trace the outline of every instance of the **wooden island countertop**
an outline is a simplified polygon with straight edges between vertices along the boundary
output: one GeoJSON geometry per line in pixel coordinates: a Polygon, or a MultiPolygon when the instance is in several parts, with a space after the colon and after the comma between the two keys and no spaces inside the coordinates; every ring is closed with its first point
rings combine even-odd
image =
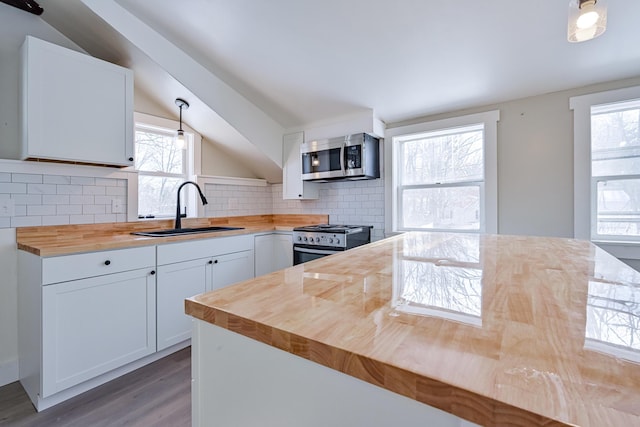
{"type": "Polygon", "coordinates": [[[186,312],[192,316],[485,426],[572,425],[589,427],[640,426],[640,274],[587,241],[557,238],[443,233],[408,233],[266,275],[220,290],[196,296],[186,301],[186,312]]]}

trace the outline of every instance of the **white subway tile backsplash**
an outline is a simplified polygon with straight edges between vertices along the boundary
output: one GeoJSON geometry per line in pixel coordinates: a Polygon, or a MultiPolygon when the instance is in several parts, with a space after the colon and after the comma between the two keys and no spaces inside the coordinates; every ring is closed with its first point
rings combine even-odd
{"type": "Polygon", "coordinates": [[[42,221],[40,216],[15,216],[11,218],[11,227],[16,228],[14,227],[33,226],[38,226],[42,225],[42,221]]]}
{"type": "Polygon", "coordinates": [[[69,198],[69,203],[73,205],[95,204],[94,203],[95,196],[91,195],[70,195],[69,198]]]}
{"type": "Polygon", "coordinates": [[[70,223],[73,224],[90,224],[95,223],[95,220],[94,215],[70,215],[70,223]]]}
{"type": "Polygon", "coordinates": [[[96,223],[117,222],[117,218],[116,214],[113,214],[109,213],[107,214],[97,214],[93,217],[96,223]]]}
{"type": "Polygon", "coordinates": [[[79,185],[88,185],[90,186],[95,185],[95,178],[93,177],[76,177],[72,176],[71,178],[70,176],[70,184],[79,185]]]}
{"type": "Polygon", "coordinates": [[[105,214],[106,212],[106,206],[104,205],[83,205],[82,208],[82,213],[85,214],[105,214]]]}
{"type": "Polygon", "coordinates": [[[43,196],[35,194],[34,195],[30,194],[12,194],[11,197],[16,205],[41,205],[43,196]]]}
{"type": "Polygon", "coordinates": [[[96,195],[95,197],[94,195],[94,204],[99,205],[111,205],[114,198],[115,197],[107,196],[96,195]]]}
{"type": "Polygon", "coordinates": [[[101,195],[105,195],[106,191],[105,187],[101,186],[89,185],[84,185],[82,188],[82,194],[101,195]]]}
{"type": "Polygon", "coordinates": [[[70,202],[70,196],[66,195],[43,195],[42,198],[42,204],[57,205],[68,205],[70,202]]]}
{"type": "Polygon", "coordinates": [[[0,183],[0,193],[27,193],[27,184],[23,183],[0,183]]]}
{"type": "Polygon", "coordinates": [[[121,196],[126,197],[127,193],[127,191],[126,187],[107,187],[105,188],[105,192],[104,194],[112,196],[121,196]]]}
{"type": "Polygon", "coordinates": [[[57,185],[53,184],[28,184],[27,191],[28,193],[33,194],[56,194],[57,189],[57,185]]]}
{"type": "Polygon", "coordinates": [[[0,228],[40,225],[55,225],[81,223],[108,222],[124,222],[128,219],[126,214],[111,214],[112,199],[116,196],[122,200],[126,201],[127,193],[127,179],[120,179],[13,173],[0,172],[0,198],[12,198],[15,204],[14,216],[0,218],[0,228]]]}
{"type": "Polygon", "coordinates": [[[57,185],[57,194],[63,194],[76,195],[83,194],[83,186],[81,185],[73,185],[69,184],[71,185],[57,185]]]}
{"type": "Polygon", "coordinates": [[[114,179],[95,178],[95,180],[94,185],[108,187],[115,187],[118,185],[118,181],[120,180],[114,179]]]}
{"type": "Polygon", "coordinates": [[[43,178],[43,183],[48,184],[70,184],[70,178],[69,176],[49,175],[44,175],[43,178]]]}
{"type": "Polygon", "coordinates": [[[43,226],[50,225],[65,225],[70,224],[69,216],[65,215],[58,215],[54,216],[43,216],[42,219],[42,224],[43,226]]]}
{"type": "Polygon", "coordinates": [[[56,205],[27,205],[27,216],[33,216],[42,215],[40,216],[49,215],[56,215],[56,205]]]}
{"type": "MultiPolygon", "coordinates": [[[[7,218],[0,218],[0,228],[37,225],[80,224],[103,222],[123,222],[128,220],[125,213],[116,214],[112,212],[112,199],[117,198],[127,204],[127,179],[27,174],[0,173],[0,198],[13,198],[15,202],[15,216],[7,218]]],[[[206,216],[212,217],[242,215],[255,215],[275,213],[328,214],[330,223],[373,225],[372,238],[377,240],[383,237],[384,223],[384,187],[382,179],[371,181],[335,182],[320,184],[319,200],[282,200],[282,184],[263,186],[239,186],[216,184],[205,184],[204,192],[209,201],[204,210],[206,216]]]]}
{"type": "Polygon", "coordinates": [[[11,180],[12,182],[23,183],[42,183],[43,177],[42,175],[36,174],[29,174],[13,173],[12,176],[11,180]]]}
{"type": "Polygon", "coordinates": [[[27,212],[26,205],[15,205],[14,208],[14,216],[26,216],[27,214],[27,212]]]}
{"type": "Polygon", "coordinates": [[[56,213],[59,215],[77,215],[82,214],[82,205],[77,204],[79,205],[58,205],[56,208],[56,213]]]}

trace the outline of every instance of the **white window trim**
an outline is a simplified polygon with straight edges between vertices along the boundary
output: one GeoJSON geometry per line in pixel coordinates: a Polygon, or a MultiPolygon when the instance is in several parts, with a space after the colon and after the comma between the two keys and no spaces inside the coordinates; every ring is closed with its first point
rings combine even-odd
{"type": "MultiPolygon", "coordinates": [[[[494,110],[486,112],[420,123],[392,128],[386,128],[385,139],[389,142],[384,144],[384,169],[391,172],[385,181],[385,234],[389,235],[399,232],[396,228],[398,211],[397,201],[395,195],[398,179],[397,170],[395,166],[397,157],[397,146],[394,142],[394,138],[410,135],[478,124],[484,124],[484,216],[484,228],[482,223],[480,233],[498,233],[497,178],[497,123],[500,118],[500,110],[494,110]]],[[[457,232],[459,230],[446,230],[457,232]]]]}
{"type": "MultiPolygon", "coordinates": [[[[636,99],[640,99],[640,86],[631,87],[573,97],[569,101],[570,108],[574,113],[574,237],[580,239],[591,240],[592,224],[595,201],[592,202],[591,191],[593,183],[591,177],[591,107],[596,105],[620,102],[636,99]]],[[[640,259],[640,242],[624,242],[604,240],[593,240],[600,246],[620,258],[627,259],[640,259]]]]}
{"type": "MultiPolygon", "coordinates": [[[[197,132],[183,122],[182,127],[185,132],[193,134],[193,138],[192,145],[188,147],[194,155],[187,157],[187,179],[193,181],[197,181],[197,177],[201,172],[201,152],[202,136],[197,132]]],[[[136,123],[141,123],[162,129],[177,129],[180,125],[178,121],[173,120],[138,112],[134,112],[134,128],[136,123]]],[[[138,218],[138,185],[137,172],[133,166],[126,169],[136,173],[136,179],[129,179],[128,184],[128,199],[130,203],[130,207],[128,210],[128,221],[139,221],[144,219],[138,218]]],[[[197,217],[204,216],[204,209],[200,204],[196,204],[195,201],[200,199],[195,196],[195,190],[192,186],[188,186],[189,196],[187,206],[187,213],[188,217],[197,217]]]]}

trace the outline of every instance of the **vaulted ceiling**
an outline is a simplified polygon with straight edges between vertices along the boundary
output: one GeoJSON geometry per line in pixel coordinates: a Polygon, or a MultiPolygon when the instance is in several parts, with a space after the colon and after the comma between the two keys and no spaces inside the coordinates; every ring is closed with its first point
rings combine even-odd
{"type": "Polygon", "coordinates": [[[388,123],[602,82],[640,76],[640,0],[599,0],[608,5],[608,28],[603,36],[585,43],[567,43],[567,20],[569,0],[514,1],[440,0],[179,0],[40,0],[44,19],[91,54],[133,68],[141,88],[168,111],[176,111],[173,100],[189,91],[198,105],[188,112],[193,121],[198,110],[203,109],[201,123],[211,123],[203,133],[212,132],[213,138],[232,151],[258,148],[259,157],[270,159],[261,174],[270,176],[281,162],[270,138],[277,133],[372,109],[379,118],[388,123]],[[187,66],[176,66],[170,59],[144,45],[155,35],[183,53],[187,66]],[[226,106],[245,100],[258,111],[225,111],[226,106]],[[267,128],[265,142],[251,132],[257,133],[267,128]],[[137,32],[132,27],[147,27],[149,33],[137,32]]]}

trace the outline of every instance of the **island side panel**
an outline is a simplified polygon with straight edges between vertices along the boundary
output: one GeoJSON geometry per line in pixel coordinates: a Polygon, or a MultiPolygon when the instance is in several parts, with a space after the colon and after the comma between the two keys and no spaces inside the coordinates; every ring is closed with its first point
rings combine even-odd
{"type": "Polygon", "coordinates": [[[426,425],[438,427],[471,427],[477,425],[450,414],[267,345],[195,318],[192,342],[192,406],[194,426],[220,425],[228,427],[258,425],[269,427],[303,426],[312,427],[365,425],[372,427],[385,427],[400,422],[404,425],[426,425]]]}

